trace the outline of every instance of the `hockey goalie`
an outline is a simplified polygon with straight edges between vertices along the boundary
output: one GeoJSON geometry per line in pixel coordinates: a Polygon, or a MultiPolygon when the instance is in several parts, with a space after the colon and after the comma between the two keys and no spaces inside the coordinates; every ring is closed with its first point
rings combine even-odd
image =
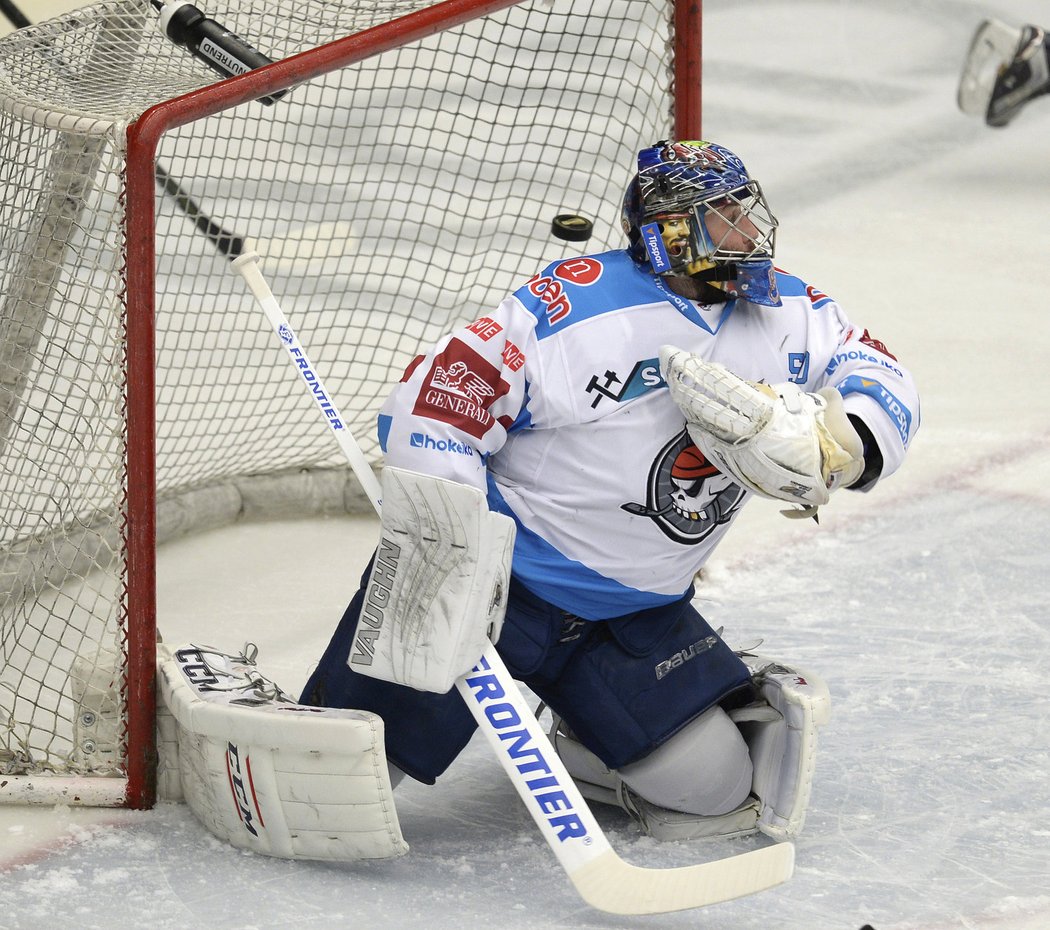
{"type": "MultiPolygon", "coordinates": [[[[623,808],[644,832],[662,840],[764,833],[780,841],[802,830],[816,765],[817,729],[829,719],[829,693],[819,674],[729,643],[694,606],[694,578],[752,498],[774,499],[789,515],[813,516],[842,492],[867,493],[899,469],[920,420],[914,379],[892,353],[818,288],[772,265],[777,221],[758,182],[733,152],[713,142],[663,141],[641,150],[621,206],[627,248],[553,261],[481,317],[449,334],[413,362],[386,401],[377,423],[384,455],[381,528],[376,554],[297,702],[267,684],[247,655],[230,658],[192,647],[164,659],[164,695],[183,730],[222,716],[193,763],[178,759],[183,778],[226,789],[216,773],[246,772],[242,744],[271,748],[265,766],[258,748],[251,771],[272,806],[248,810],[296,834],[298,804],[320,812],[314,826],[345,834],[327,845],[348,857],[396,855],[405,850],[394,812],[394,786],[406,776],[430,785],[450,768],[478,725],[454,686],[492,642],[511,673],[549,709],[551,742],[586,798],[623,808]],[[351,765],[313,774],[305,760],[346,751],[351,765]],[[334,729],[295,739],[295,759],[284,752],[295,728],[328,721],[334,729]],[[268,703],[275,709],[244,726],[235,718],[268,703]],[[253,709],[230,698],[239,679],[253,709]],[[193,675],[209,678],[204,695],[193,675]]],[[[298,850],[293,836],[265,850],[278,855],[317,855],[322,842],[298,850]]],[[[244,834],[245,822],[227,811],[217,831],[244,834]]],[[[788,558],[754,539],[755,558],[788,558]]]]}

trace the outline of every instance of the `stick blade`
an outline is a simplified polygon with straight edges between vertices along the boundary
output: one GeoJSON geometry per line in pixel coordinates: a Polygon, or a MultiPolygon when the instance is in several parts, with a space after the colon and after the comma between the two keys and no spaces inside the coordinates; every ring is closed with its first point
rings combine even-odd
{"type": "Polygon", "coordinates": [[[570,872],[569,876],[581,897],[593,907],[606,912],[622,915],[649,915],[705,907],[763,891],[783,883],[793,875],[795,851],[793,843],[784,842],[726,858],[692,866],[663,870],[638,867],[625,862],[611,849],[570,872]]]}

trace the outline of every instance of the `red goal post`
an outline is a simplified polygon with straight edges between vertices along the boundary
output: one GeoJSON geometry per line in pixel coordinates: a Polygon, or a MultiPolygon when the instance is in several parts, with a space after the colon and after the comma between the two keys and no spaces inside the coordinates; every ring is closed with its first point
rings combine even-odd
{"type": "MultiPolygon", "coordinates": [[[[225,261],[203,230],[209,221],[255,243],[268,277],[360,439],[370,439],[378,404],[414,353],[460,321],[470,320],[559,253],[621,247],[617,207],[636,149],[662,137],[700,137],[700,3],[683,0],[379,2],[364,4],[295,0],[199,3],[205,12],[276,60],[273,65],[224,81],[160,36],[149,0],[107,0],[0,40],[0,185],[13,192],[0,211],[0,802],[84,803],[148,808],[156,801],[155,668],[158,542],[241,519],[267,519],[368,508],[225,261]],[[568,244],[549,237],[554,214],[577,211],[596,220],[591,241],[568,244]],[[271,107],[253,101],[291,88],[271,107]]],[[[201,638],[210,637],[212,618],[201,617],[201,638]]],[[[374,462],[378,447],[362,441],[374,462]]]]}

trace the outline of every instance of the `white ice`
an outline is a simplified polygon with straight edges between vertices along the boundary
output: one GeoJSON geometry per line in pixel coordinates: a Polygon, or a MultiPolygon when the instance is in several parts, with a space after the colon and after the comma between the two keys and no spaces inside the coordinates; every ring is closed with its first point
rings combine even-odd
{"type": "MultiPolygon", "coordinates": [[[[436,788],[407,784],[397,794],[410,855],[394,862],[337,866],[275,860],[239,853],[211,838],[184,807],[165,803],[146,813],[0,809],[0,929],[115,928],[261,930],[345,928],[704,928],[710,930],[853,930],[868,922],[878,930],[1044,930],[1050,926],[1050,701],[1046,682],[1050,637],[1050,385],[1044,373],[1050,354],[1050,97],[1035,102],[1006,130],[993,131],[955,109],[955,83],[972,31],[984,16],[1050,25],[1050,5],[1030,0],[709,0],[704,5],[704,135],[738,150],[762,184],[782,223],[777,262],[823,288],[913,369],[924,396],[923,425],[904,470],[871,495],[839,495],[817,525],[781,519],[775,505],[754,502],[713,563],[700,593],[700,609],[736,644],[763,637],[765,651],[819,671],[830,683],[834,716],[824,732],[812,802],[793,880],[773,891],[701,911],[623,920],[591,910],[576,896],[486,747],[476,739],[436,788]]],[[[260,645],[263,668],[288,690],[298,689],[352,592],[375,539],[373,520],[349,519],[232,528],[170,545],[160,552],[160,624],[168,642],[199,639],[233,648],[250,638],[260,645]]],[[[599,808],[599,817],[621,857],[652,868],[688,864],[751,848],[762,839],[662,845],[640,836],[624,815],[599,808]]]]}

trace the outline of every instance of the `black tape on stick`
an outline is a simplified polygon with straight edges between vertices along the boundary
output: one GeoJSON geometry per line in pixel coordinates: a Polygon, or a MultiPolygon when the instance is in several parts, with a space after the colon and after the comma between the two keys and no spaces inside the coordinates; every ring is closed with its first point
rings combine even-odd
{"type": "MultiPolygon", "coordinates": [[[[175,0],[166,3],[161,0],[152,0],[153,4],[160,12],[159,23],[162,33],[175,44],[184,47],[213,70],[225,78],[233,77],[272,63],[271,59],[244,40],[204,14],[200,9],[185,0],[175,0]]],[[[285,90],[263,98],[259,101],[268,106],[286,94],[285,90]]]]}

